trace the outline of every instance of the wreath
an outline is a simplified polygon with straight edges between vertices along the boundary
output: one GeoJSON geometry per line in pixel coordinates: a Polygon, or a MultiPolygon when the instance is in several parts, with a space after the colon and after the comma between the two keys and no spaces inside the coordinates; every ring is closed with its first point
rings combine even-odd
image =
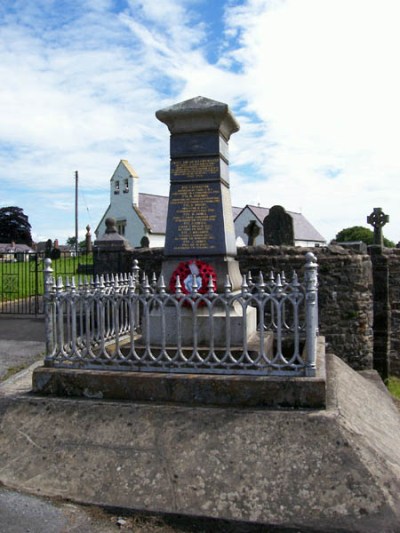
{"type": "Polygon", "coordinates": [[[187,294],[192,294],[193,278],[195,276],[197,283],[197,292],[200,294],[204,294],[208,292],[210,279],[212,280],[214,292],[216,289],[216,282],[217,278],[215,270],[211,265],[199,260],[189,260],[191,261],[180,262],[172,274],[169,284],[170,293],[175,293],[176,289],[176,283],[178,275],[179,277],[182,293],[187,294]]]}

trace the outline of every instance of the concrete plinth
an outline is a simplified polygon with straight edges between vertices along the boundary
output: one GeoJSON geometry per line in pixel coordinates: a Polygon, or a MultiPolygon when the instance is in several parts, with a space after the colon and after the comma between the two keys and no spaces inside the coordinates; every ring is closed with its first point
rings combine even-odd
{"type": "Polygon", "coordinates": [[[124,372],[69,369],[55,369],[43,367],[35,369],[33,377],[33,390],[42,394],[121,400],[163,402],[186,404],[252,407],[299,408],[324,408],[326,404],[326,385],[325,366],[321,357],[317,378],[302,377],[292,378],[268,376],[232,376],[184,374],[124,372]]]}
{"type": "MultiPolygon", "coordinates": [[[[195,313],[189,308],[182,307],[179,312],[180,318],[180,331],[178,331],[178,312],[175,306],[162,309],[153,309],[149,316],[149,341],[151,345],[160,346],[164,343],[169,346],[177,345],[179,339],[182,346],[191,346],[194,342],[194,333],[196,336],[198,346],[210,346],[211,322],[210,313],[206,307],[198,307],[195,313]]],[[[235,301],[230,310],[230,321],[229,338],[230,346],[243,346],[244,336],[248,340],[256,334],[257,323],[256,308],[248,307],[245,313],[239,303],[235,301]]],[[[212,317],[214,347],[226,347],[228,342],[227,335],[227,321],[225,309],[216,307],[212,317]]],[[[143,330],[146,331],[146,323],[143,330]]]]}
{"type": "Polygon", "coordinates": [[[397,409],[385,391],[351,369],[342,361],[330,355],[327,360],[327,408],[309,410],[212,407],[159,403],[137,403],[52,398],[27,396],[8,398],[0,400],[0,443],[1,457],[0,482],[7,486],[37,494],[65,497],[76,501],[137,510],[229,520],[236,524],[243,522],[291,529],[295,531],[396,533],[400,522],[400,419],[397,409]]]}

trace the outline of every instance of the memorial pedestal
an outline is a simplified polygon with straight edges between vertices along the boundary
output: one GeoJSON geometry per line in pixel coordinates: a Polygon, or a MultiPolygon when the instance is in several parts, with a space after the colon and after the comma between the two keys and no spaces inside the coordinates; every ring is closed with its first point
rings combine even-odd
{"type": "MultiPolygon", "coordinates": [[[[195,338],[197,346],[210,347],[210,340],[216,348],[225,348],[229,345],[233,347],[243,347],[243,343],[250,340],[256,334],[257,324],[256,309],[249,307],[244,312],[240,304],[236,301],[230,310],[228,319],[225,308],[216,308],[211,316],[209,310],[205,307],[200,307],[194,311],[190,308],[183,307],[178,310],[175,306],[153,309],[149,316],[149,337],[150,345],[157,347],[164,345],[171,346],[193,347],[195,338]]],[[[143,329],[146,332],[146,325],[143,329]]]]}
{"type": "Polygon", "coordinates": [[[200,260],[210,264],[216,272],[217,291],[223,291],[227,274],[230,278],[233,290],[239,289],[241,284],[241,275],[235,258],[237,251],[229,182],[229,155],[228,142],[232,134],[239,130],[239,125],[230,110],[227,104],[201,97],[197,97],[157,111],[156,115],[159,120],[166,124],[171,134],[170,143],[171,166],[170,171],[170,190],[164,256],[163,271],[164,279],[168,282],[180,261],[200,260]]]}

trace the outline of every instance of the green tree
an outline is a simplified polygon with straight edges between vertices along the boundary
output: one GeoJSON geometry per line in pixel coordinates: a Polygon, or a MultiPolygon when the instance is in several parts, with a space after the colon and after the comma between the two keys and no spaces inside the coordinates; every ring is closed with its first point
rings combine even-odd
{"type": "MultiPolygon", "coordinates": [[[[69,236],[66,240],[66,245],[67,245],[72,248],[75,248],[76,242],[76,237],[74,236],[70,237],[69,236]]],[[[80,250],[84,250],[86,247],[86,240],[83,240],[78,243],[78,247],[80,250]]]]}
{"type": "Polygon", "coordinates": [[[31,226],[28,219],[21,208],[14,206],[10,206],[8,207],[0,208],[0,242],[7,243],[16,242],[14,243],[21,244],[32,245],[31,226]]]}
{"type": "MultiPolygon", "coordinates": [[[[346,228],[337,233],[335,240],[338,242],[344,242],[361,241],[368,245],[374,244],[374,235],[373,231],[368,228],[361,226],[354,226],[352,227],[346,228]]],[[[395,247],[395,243],[388,239],[384,238],[384,246],[389,247],[395,247]]]]}
{"type": "Polygon", "coordinates": [[[74,247],[75,247],[76,241],[76,237],[74,236],[70,237],[68,237],[66,241],[66,245],[70,246],[71,248],[74,247]]]}

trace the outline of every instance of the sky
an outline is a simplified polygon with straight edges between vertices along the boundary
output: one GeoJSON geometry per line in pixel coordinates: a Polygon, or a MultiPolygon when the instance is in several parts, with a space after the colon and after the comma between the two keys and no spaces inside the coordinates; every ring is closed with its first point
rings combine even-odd
{"type": "Polygon", "coordinates": [[[109,203],[109,181],[120,159],[127,159],[139,175],[139,192],[169,195],[169,133],[167,127],[156,119],[155,111],[198,95],[227,103],[242,128],[230,139],[230,177],[232,204],[239,207],[248,204],[269,207],[280,204],[290,211],[301,212],[329,242],[341,229],[356,225],[367,226],[366,217],[378,206],[391,216],[383,234],[396,243],[400,241],[399,177],[400,173],[400,104],[399,31],[400,1],[391,0],[0,0],[0,207],[19,206],[28,215],[35,242],[58,238],[61,243],[75,234],[75,171],[79,171],[79,237],[83,239],[87,223],[94,231],[109,203]]]}

